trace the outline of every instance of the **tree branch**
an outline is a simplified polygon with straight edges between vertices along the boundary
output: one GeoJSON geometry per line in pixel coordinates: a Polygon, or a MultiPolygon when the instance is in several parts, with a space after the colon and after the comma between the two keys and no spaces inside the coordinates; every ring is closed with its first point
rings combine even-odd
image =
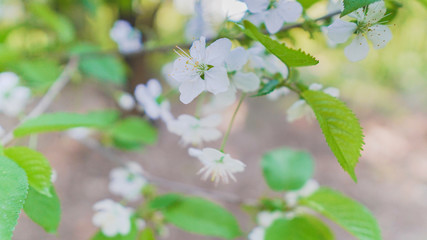
{"type": "Polygon", "coordinates": [[[55,98],[62,90],[69,81],[72,75],[76,69],[78,61],[77,57],[71,57],[60,76],[56,80],[32,111],[28,114],[20,121],[18,125],[8,132],[1,140],[2,145],[6,145],[13,140],[13,131],[24,122],[29,119],[36,117],[44,113],[51,104],[55,98]]]}

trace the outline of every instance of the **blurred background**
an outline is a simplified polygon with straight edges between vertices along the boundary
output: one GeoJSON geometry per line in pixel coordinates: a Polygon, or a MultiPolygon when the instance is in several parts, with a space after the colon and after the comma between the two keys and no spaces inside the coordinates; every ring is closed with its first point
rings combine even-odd
{"type": "MultiPolygon", "coordinates": [[[[342,45],[331,49],[321,31],[311,34],[300,28],[292,29],[286,41],[309,52],[321,61],[317,66],[301,69],[301,79],[308,83],[318,83],[339,88],[342,98],[358,116],[364,129],[366,145],[356,171],[359,180],[356,185],[342,169],[326,144],[316,121],[310,122],[303,119],[292,123],[286,122],[286,110],[296,100],[296,96],[289,95],[272,102],[265,97],[249,98],[244,103],[227,145],[227,152],[248,165],[246,171],[237,175],[238,182],[216,187],[210,182],[201,181],[196,173],[200,167],[199,163],[188,156],[187,150],[178,145],[179,138],[170,134],[161,122],[156,123],[160,131],[158,144],[139,151],[116,151],[121,158],[137,161],[151,174],[174,181],[252,199],[262,196],[276,196],[266,187],[260,168],[260,160],[263,152],[284,146],[310,151],[316,162],[315,177],[321,185],[327,185],[343,192],[366,205],[378,219],[385,240],[418,240],[427,238],[427,53],[427,7],[419,1],[401,1],[402,6],[389,25],[393,33],[393,40],[382,50],[371,50],[367,59],[357,63],[351,63],[345,58],[342,45]]],[[[115,97],[118,90],[132,93],[136,84],[145,82],[151,78],[158,78],[167,86],[163,66],[177,58],[171,46],[188,44],[199,34],[213,34],[226,25],[224,19],[238,21],[246,9],[242,2],[227,0],[205,1],[203,11],[199,11],[193,0],[77,0],[37,1],[1,0],[0,5],[0,72],[13,71],[20,77],[21,84],[30,88],[33,97],[25,109],[27,113],[58,76],[71,55],[78,52],[102,51],[109,54],[96,56],[99,63],[87,68],[80,66],[80,71],[73,75],[72,81],[56,99],[48,112],[62,111],[85,112],[99,109],[118,108],[115,97]],[[143,47],[119,53],[115,42],[109,34],[117,18],[125,20],[141,32],[143,47]],[[193,25],[201,16],[204,20],[203,31],[193,25]]],[[[93,203],[106,198],[115,198],[108,192],[108,176],[111,169],[117,166],[103,155],[91,149],[65,134],[56,133],[39,136],[36,148],[47,156],[59,176],[55,184],[62,203],[62,221],[57,235],[48,234],[22,214],[14,235],[14,240],[62,239],[66,240],[89,239],[97,230],[91,223],[93,203]]],[[[255,225],[238,206],[217,200],[238,216],[243,230],[249,232],[255,225]]],[[[327,1],[320,1],[306,13],[314,19],[325,14],[327,1]]],[[[170,227],[169,239],[209,239],[186,233],[170,227]]],[[[0,115],[0,124],[6,131],[14,126],[22,114],[15,116],[0,115]]],[[[195,104],[185,106],[171,99],[173,114],[192,113],[195,104]]],[[[347,233],[334,226],[337,239],[352,239],[347,233]]],[[[225,131],[234,106],[226,111],[221,131],[225,131]]],[[[233,28],[225,28],[219,35],[229,35],[233,28]]],[[[22,139],[16,144],[28,144],[28,139],[22,139]]],[[[165,187],[159,187],[162,192],[175,190],[165,187]]]]}

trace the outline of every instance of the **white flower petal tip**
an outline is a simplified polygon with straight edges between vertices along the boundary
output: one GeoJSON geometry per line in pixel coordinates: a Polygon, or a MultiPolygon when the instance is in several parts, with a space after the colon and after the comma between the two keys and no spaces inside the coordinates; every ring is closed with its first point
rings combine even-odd
{"type": "Polygon", "coordinates": [[[211,181],[215,182],[216,186],[220,182],[229,183],[229,179],[236,181],[234,174],[238,172],[243,172],[246,166],[244,163],[238,160],[234,159],[229,155],[212,148],[205,148],[201,150],[197,150],[193,148],[189,148],[189,155],[198,158],[203,165],[203,167],[199,170],[198,174],[201,174],[203,180],[207,180],[210,176],[211,181]]]}
{"type": "Polygon", "coordinates": [[[120,52],[124,54],[129,54],[134,53],[139,51],[143,48],[142,39],[142,35],[140,31],[132,27],[127,21],[121,20],[117,20],[114,24],[110,31],[110,35],[111,39],[115,41],[117,44],[120,52]]]}
{"type": "Polygon", "coordinates": [[[360,61],[366,58],[369,52],[369,47],[368,43],[366,39],[363,35],[360,34],[356,36],[356,37],[352,42],[351,44],[347,46],[344,50],[345,55],[350,61],[355,62],[360,61]]]}
{"type": "Polygon", "coordinates": [[[15,73],[11,72],[4,72],[0,74],[0,112],[10,117],[15,117],[19,115],[25,108],[29,101],[31,96],[31,91],[28,87],[19,86],[19,77],[15,73]]]}
{"type": "Polygon", "coordinates": [[[327,27],[327,35],[329,39],[333,42],[337,44],[346,42],[352,35],[355,31],[357,29],[357,25],[355,23],[344,21],[340,19],[336,19],[331,25],[327,27]]]}
{"type": "Polygon", "coordinates": [[[112,237],[118,235],[126,235],[130,232],[131,226],[131,217],[133,213],[133,209],[124,206],[109,199],[107,199],[96,203],[93,208],[96,212],[92,219],[93,224],[101,229],[102,233],[108,237],[112,237]]]}
{"type": "Polygon", "coordinates": [[[113,169],[110,173],[110,180],[109,189],[112,193],[120,196],[129,201],[133,201],[138,200],[141,196],[141,192],[144,186],[148,183],[144,176],[143,177],[143,172],[142,168],[138,164],[134,162],[130,162],[123,167],[113,169]]]}
{"type": "Polygon", "coordinates": [[[134,94],[137,102],[142,108],[147,116],[151,119],[156,120],[160,118],[165,122],[169,121],[173,117],[170,110],[170,105],[167,100],[162,98],[162,87],[160,83],[157,79],[150,79],[146,85],[142,84],[138,84],[135,89],[134,94]]]}
{"type": "Polygon", "coordinates": [[[318,190],[320,186],[318,182],[317,181],[313,179],[309,179],[304,185],[303,187],[297,190],[293,191],[289,191],[285,193],[284,198],[288,206],[293,207],[297,206],[298,204],[298,200],[303,197],[307,197],[311,195],[318,190]]]}
{"type": "Polygon", "coordinates": [[[180,57],[174,62],[174,66],[171,75],[180,85],[179,88],[180,94],[180,100],[185,104],[192,102],[200,93],[207,91],[216,94],[226,92],[230,84],[225,66],[225,60],[229,53],[231,48],[231,42],[229,39],[223,38],[217,40],[207,47],[205,38],[201,36],[200,40],[194,41],[190,49],[189,53],[179,48],[176,52],[180,57]]]}

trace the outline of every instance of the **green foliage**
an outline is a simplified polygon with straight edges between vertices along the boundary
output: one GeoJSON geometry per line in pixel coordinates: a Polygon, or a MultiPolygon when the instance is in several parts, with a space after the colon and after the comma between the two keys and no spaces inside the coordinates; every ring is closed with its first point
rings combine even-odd
{"type": "Polygon", "coordinates": [[[313,161],[309,153],[300,151],[296,151],[286,148],[281,148],[269,152],[264,155],[261,162],[263,173],[267,183],[271,189],[278,191],[287,190],[296,190],[301,188],[305,184],[307,180],[311,178],[313,173],[313,161]]]}
{"type": "Polygon", "coordinates": [[[379,0],[344,0],[344,9],[342,13],[341,12],[341,17],[346,15],[360,8],[368,5],[379,0]]]}
{"type": "Polygon", "coordinates": [[[35,16],[37,20],[42,22],[46,26],[53,30],[57,35],[59,40],[63,42],[69,42],[73,40],[75,36],[75,31],[72,23],[69,19],[62,15],[52,10],[48,5],[40,3],[31,3],[29,9],[31,13],[35,16]]]}
{"type": "Polygon", "coordinates": [[[24,61],[20,61],[12,66],[12,69],[21,76],[28,86],[36,90],[44,91],[57,79],[61,72],[61,68],[57,61],[46,59],[36,59],[38,60],[24,61]]]}
{"type": "Polygon", "coordinates": [[[320,1],[321,0],[299,0],[298,2],[302,5],[304,9],[308,9],[309,8],[316,3],[320,1]]]}
{"type": "Polygon", "coordinates": [[[26,175],[25,171],[12,161],[5,157],[0,156],[0,239],[4,240],[11,239],[18,218],[22,207],[23,207],[27,194],[28,188],[28,184],[26,175]]]}
{"type": "Polygon", "coordinates": [[[175,194],[166,194],[157,197],[151,201],[150,202],[149,206],[153,209],[161,209],[166,208],[170,206],[183,198],[181,195],[175,194]]]}
{"type": "Polygon", "coordinates": [[[260,42],[266,49],[277,57],[289,67],[295,67],[315,65],[319,62],[313,57],[311,55],[307,54],[301,50],[297,50],[286,47],[285,44],[281,43],[276,40],[274,40],[268,36],[261,33],[257,28],[257,27],[248,21],[244,21],[245,33],[250,37],[260,42]]]}
{"type": "Polygon", "coordinates": [[[382,239],[378,223],[372,214],[366,207],[350,198],[334,190],[326,188],[321,188],[310,196],[300,201],[300,204],[304,205],[322,214],[348,231],[360,240],[378,240],[382,239]]]}
{"type": "Polygon", "coordinates": [[[28,180],[29,185],[33,188],[40,193],[50,197],[51,178],[52,172],[51,166],[45,157],[40,153],[26,147],[11,147],[4,150],[4,154],[10,159],[16,162],[26,173],[28,180]]]}
{"type": "Polygon", "coordinates": [[[139,147],[143,144],[154,144],[157,140],[157,129],[144,119],[137,117],[129,117],[118,122],[113,126],[111,130],[111,134],[115,143],[121,143],[121,145],[116,145],[125,149],[132,149],[132,146],[139,147]]]}
{"type": "Polygon", "coordinates": [[[267,95],[268,94],[275,90],[275,88],[279,85],[280,81],[276,79],[274,79],[269,81],[265,84],[258,90],[257,94],[253,95],[252,97],[267,95]]]}
{"type": "Polygon", "coordinates": [[[80,71],[89,76],[96,78],[100,80],[117,84],[122,84],[126,82],[126,67],[122,60],[116,56],[102,53],[98,47],[88,44],[79,44],[71,49],[71,54],[76,54],[80,56],[79,67],[80,71]]]}
{"type": "Polygon", "coordinates": [[[24,210],[27,216],[40,226],[47,232],[52,233],[56,233],[58,227],[61,219],[61,212],[60,201],[53,186],[50,189],[50,193],[51,197],[41,194],[30,186],[27,198],[24,206],[24,210]]]}
{"type": "Polygon", "coordinates": [[[102,232],[102,231],[97,232],[91,239],[92,240],[133,240],[137,239],[138,235],[138,229],[136,223],[136,218],[132,217],[134,218],[131,218],[131,228],[128,234],[126,235],[117,234],[116,236],[111,237],[105,236],[102,232]]]}
{"type": "Polygon", "coordinates": [[[333,234],[329,228],[320,220],[312,216],[308,215],[302,215],[296,217],[292,219],[286,219],[284,218],[276,220],[270,227],[266,229],[265,240],[284,240],[282,239],[291,240],[333,240],[334,238],[333,234]]]}
{"type": "Polygon", "coordinates": [[[354,170],[360,156],[360,152],[364,143],[363,140],[363,133],[359,122],[352,111],[341,101],[321,91],[309,91],[303,91],[301,95],[311,107],[315,114],[323,133],[330,148],[338,160],[343,169],[348,172],[355,182],[357,178],[354,170]]]}
{"type": "Polygon", "coordinates": [[[148,227],[146,227],[140,234],[139,239],[137,240],[155,240],[155,235],[152,229],[148,227]]]}
{"type": "Polygon", "coordinates": [[[157,202],[156,205],[165,207],[161,210],[167,221],[186,231],[198,234],[209,236],[231,239],[236,238],[242,234],[237,221],[231,213],[222,207],[204,199],[196,197],[182,197],[178,199],[174,196],[168,196],[168,197],[162,200],[162,204],[157,202]]]}
{"type": "Polygon", "coordinates": [[[419,2],[427,8],[427,0],[418,0],[418,2],[419,2]]]}
{"type": "Polygon", "coordinates": [[[89,127],[100,128],[107,127],[116,121],[119,115],[118,111],[109,110],[104,111],[97,111],[91,112],[87,114],[67,113],[63,112],[59,113],[55,113],[45,114],[35,118],[28,120],[14,130],[14,137],[20,137],[32,134],[46,132],[57,131],[61,131],[72,128],[79,127],[89,127]]]}

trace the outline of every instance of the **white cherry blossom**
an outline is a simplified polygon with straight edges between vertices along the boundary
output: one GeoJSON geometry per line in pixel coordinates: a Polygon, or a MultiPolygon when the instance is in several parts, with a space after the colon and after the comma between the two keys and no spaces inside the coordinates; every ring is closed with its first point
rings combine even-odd
{"type": "Polygon", "coordinates": [[[19,77],[15,73],[11,72],[4,72],[0,74],[0,112],[6,115],[11,117],[15,117],[23,111],[29,100],[31,95],[31,92],[29,88],[23,86],[19,86],[19,77]]]}
{"type": "Polygon", "coordinates": [[[133,162],[129,162],[123,167],[113,169],[110,173],[110,179],[109,190],[114,194],[121,196],[125,199],[129,201],[134,201],[140,198],[142,189],[147,183],[147,181],[143,175],[142,169],[137,163],[133,162]]]}
{"type": "Polygon", "coordinates": [[[198,158],[204,166],[200,170],[197,174],[202,174],[202,179],[205,180],[210,176],[212,181],[214,181],[216,185],[221,181],[224,183],[228,183],[230,178],[234,181],[236,181],[234,174],[238,172],[243,172],[246,166],[244,163],[238,160],[234,159],[229,155],[215,149],[211,148],[205,148],[201,150],[200,149],[190,148],[189,151],[189,155],[198,158]]]}
{"type": "Polygon", "coordinates": [[[264,240],[265,234],[265,228],[263,227],[257,226],[259,227],[256,227],[249,233],[248,238],[250,240],[264,240]]]}
{"type": "MultiPolygon", "coordinates": [[[[287,121],[292,122],[299,119],[305,116],[307,120],[311,120],[315,117],[314,113],[310,106],[308,105],[304,99],[301,99],[296,101],[293,105],[291,105],[287,111],[287,121]]],[[[324,93],[328,94],[334,97],[339,97],[340,91],[339,93],[339,89],[331,87],[330,87],[323,89],[324,93]]],[[[322,90],[323,86],[323,85],[316,83],[309,85],[309,90],[315,91],[319,91],[322,90]]]]}
{"type": "Polygon", "coordinates": [[[309,179],[302,188],[294,191],[289,191],[285,193],[284,198],[288,206],[293,207],[297,205],[299,199],[303,197],[307,197],[309,196],[319,189],[319,184],[316,180],[312,179],[309,179]]]}
{"type": "Polygon", "coordinates": [[[211,22],[210,22],[205,19],[205,15],[203,11],[202,1],[196,1],[194,7],[194,15],[188,22],[186,26],[185,33],[187,40],[192,40],[197,39],[203,36],[207,38],[211,38],[215,37],[217,33],[216,32],[211,22]]]}
{"type": "Polygon", "coordinates": [[[124,92],[123,93],[122,92],[118,98],[118,103],[119,107],[123,109],[124,110],[129,111],[133,109],[134,109],[135,105],[135,100],[131,94],[124,92]]]}
{"type": "Polygon", "coordinates": [[[181,49],[175,52],[180,56],[174,63],[174,68],[171,75],[175,80],[179,82],[180,100],[185,104],[189,103],[201,93],[204,91],[208,91],[214,94],[217,94],[228,90],[230,83],[224,63],[225,59],[229,52],[231,47],[231,42],[229,39],[223,38],[217,40],[206,48],[206,41],[205,37],[201,37],[200,40],[194,41],[189,53],[188,53],[181,49]]]}
{"type": "Polygon", "coordinates": [[[387,26],[381,24],[380,20],[385,16],[386,10],[384,1],[379,1],[366,6],[368,7],[361,8],[348,15],[356,19],[356,23],[344,21],[340,19],[336,19],[327,29],[327,35],[331,41],[338,44],[346,42],[355,32],[356,36],[351,43],[345,48],[344,53],[349,60],[354,62],[362,60],[367,57],[369,50],[369,45],[367,40],[370,40],[374,49],[380,49],[385,47],[392,38],[392,34],[390,30],[387,26]]]}
{"type": "Polygon", "coordinates": [[[179,116],[176,120],[170,121],[167,125],[169,131],[180,136],[181,136],[181,143],[184,145],[193,144],[191,145],[200,146],[204,142],[213,141],[219,139],[222,135],[220,131],[215,128],[221,123],[221,119],[220,115],[213,115],[205,117],[200,119],[186,114],[184,114],[179,116]]]}
{"type": "Polygon", "coordinates": [[[96,212],[92,219],[93,224],[101,229],[103,234],[108,237],[112,237],[118,235],[126,235],[130,232],[131,228],[131,218],[133,211],[131,208],[125,207],[120,204],[113,201],[109,199],[106,199],[96,203],[93,208],[96,212]]]}
{"type": "Polygon", "coordinates": [[[110,31],[110,36],[117,44],[121,53],[128,54],[136,52],[142,49],[143,46],[142,41],[142,36],[141,32],[137,29],[133,28],[127,21],[123,20],[117,20],[110,31]]]}
{"type": "Polygon", "coordinates": [[[264,22],[269,33],[274,34],[278,32],[281,28],[285,22],[294,22],[301,16],[303,9],[300,3],[296,1],[282,0],[277,1],[263,0],[245,0],[249,10],[252,14],[248,16],[248,20],[256,25],[260,25],[263,21],[264,22]]]}
{"type": "Polygon", "coordinates": [[[155,120],[160,118],[164,121],[167,122],[173,119],[173,117],[170,111],[170,103],[166,100],[162,98],[162,87],[159,81],[155,79],[150,79],[145,86],[144,84],[139,84],[136,86],[134,94],[137,101],[142,107],[148,117],[155,120]]]}

